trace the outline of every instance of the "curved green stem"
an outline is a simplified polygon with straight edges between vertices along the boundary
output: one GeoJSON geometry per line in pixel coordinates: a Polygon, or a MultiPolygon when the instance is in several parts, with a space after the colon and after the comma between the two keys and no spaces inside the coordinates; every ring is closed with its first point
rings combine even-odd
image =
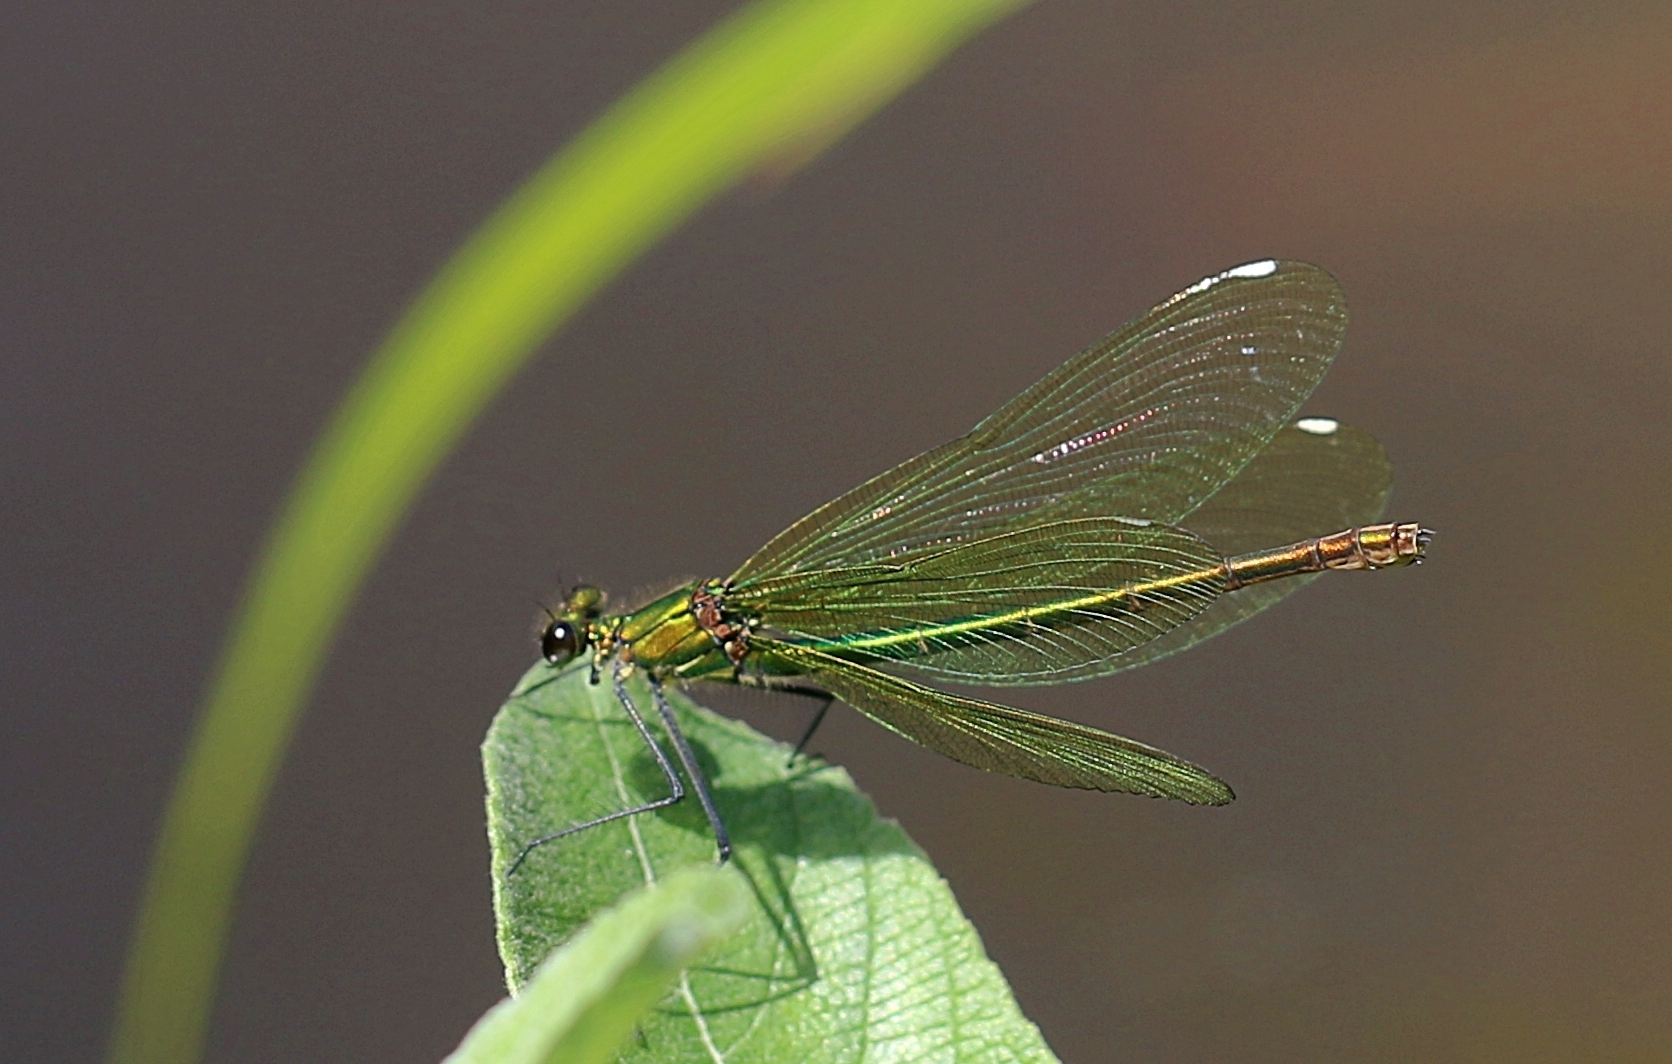
{"type": "Polygon", "coordinates": [[[483,225],[404,315],[341,404],[301,472],[253,571],[167,809],[133,939],[108,1058],[114,1064],[187,1064],[201,1054],[238,881],[273,778],[345,611],[419,489],[481,410],[549,334],[638,254],[741,175],[763,167],[789,167],[809,157],[933,66],[952,47],[1023,0],[769,0],[750,5],[722,23],[628,94],[541,169],[483,225]]]}

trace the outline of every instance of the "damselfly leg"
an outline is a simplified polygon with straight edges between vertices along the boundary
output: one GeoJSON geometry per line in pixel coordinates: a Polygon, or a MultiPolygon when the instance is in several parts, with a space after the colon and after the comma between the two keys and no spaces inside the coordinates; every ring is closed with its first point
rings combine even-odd
{"type": "Polygon", "coordinates": [[[831,693],[815,686],[790,680],[744,673],[739,676],[737,681],[740,685],[761,690],[807,698],[819,703],[810,722],[794,747],[785,767],[791,767],[803,753],[821,724],[835,698],[831,693]]]}
{"type": "MultiPolygon", "coordinates": [[[[524,846],[506,870],[507,877],[515,873],[532,851],[541,846],[584,830],[627,817],[673,805],[685,798],[685,787],[671,761],[654,736],[626,689],[625,683],[629,668],[625,662],[618,662],[611,676],[615,696],[644,744],[648,748],[667,782],[670,792],[666,797],[594,818],[535,839],[524,846]]],[[[680,760],[690,777],[717,838],[721,863],[725,862],[730,854],[729,837],[714,805],[708,784],[656,681],[651,680],[651,690],[664,726],[673,742],[680,760]]]]}
{"type": "Polygon", "coordinates": [[[725,864],[731,853],[729,834],[720,816],[708,782],[664,695],[660,681],[651,676],[649,683],[653,698],[668,734],[674,743],[675,750],[691,781],[704,812],[715,834],[720,863],[725,864]]]}

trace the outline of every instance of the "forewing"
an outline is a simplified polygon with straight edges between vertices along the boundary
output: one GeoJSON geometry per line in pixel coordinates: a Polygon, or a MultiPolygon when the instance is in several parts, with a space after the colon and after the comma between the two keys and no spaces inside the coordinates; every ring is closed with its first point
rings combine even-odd
{"type": "Polygon", "coordinates": [[[1194,534],[1170,526],[1113,517],[1058,522],[963,544],[898,564],[811,571],[761,580],[728,594],[727,605],[777,631],[825,642],[825,649],[898,661],[919,671],[960,682],[991,684],[1062,682],[1162,635],[1205,610],[1226,587],[1222,557],[1194,534]]]}
{"type": "Polygon", "coordinates": [[[1202,768],[1147,745],[1083,725],[934,690],[801,646],[763,639],[755,641],[754,650],[794,670],[810,672],[812,680],[876,722],[906,738],[975,768],[1058,786],[1174,798],[1194,804],[1226,805],[1234,797],[1229,787],[1202,768]]]}
{"type": "Polygon", "coordinates": [[[903,559],[952,544],[1075,517],[1116,515],[1176,524],[1224,485],[1286,424],[1323,376],[1339,347],[1347,321],[1344,296],[1331,275],[1307,263],[1268,261],[1231,270],[1193,285],[1065,363],[959,439],[918,456],[807,515],[764,546],[730,578],[739,587],[764,576],[903,559]]]}

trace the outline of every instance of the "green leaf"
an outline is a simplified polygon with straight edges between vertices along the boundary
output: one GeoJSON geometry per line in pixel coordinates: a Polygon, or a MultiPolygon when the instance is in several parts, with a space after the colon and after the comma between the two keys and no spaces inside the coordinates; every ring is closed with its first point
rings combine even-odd
{"type": "Polygon", "coordinates": [[[235,897],[250,842],[292,732],[344,616],[412,501],[473,421],[543,341],[643,251],[737,179],[760,170],[786,171],[805,161],[930,69],[951,49],[1025,0],[764,0],[741,8],[632,90],[533,175],[472,236],[399,320],[341,403],[297,477],[249,577],[166,810],[130,947],[108,1057],[111,1064],[191,1064],[201,1053],[235,897]]]}
{"type": "Polygon", "coordinates": [[[481,1019],[446,1064],[603,1064],[628,1039],[640,1017],[661,1000],[686,968],[743,925],[750,915],[750,896],[745,880],[734,870],[699,866],[679,870],[657,884],[643,887],[628,896],[619,906],[594,918],[581,932],[542,963],[518,996],[502,1002],[481,1019]]]}
{"type": "MultiPolygon", "coordinates": [[[[742,1064],[818,1061],[932,1060],[953,1064],[1054,1060],[1036,1027],[1025,1019],[944,881],[896,823],[881,819],[843,770],[806,758],[788,766],[789,748],[669,690],[670,701],[711,782],[735,847],[732,866],[747,879],[752,895],[750,922],[677,984],[672,995],[650,1014],[622,1059],[633,1062],[709,1061],[742,1064]]],[[[509,878],[504,873],[529,841],[580,821],[666,795],[666,783],[605,683],[590,685],[584,667],[559,671],[540,664],[527,673],[496,719],[483,746],[499,940],[510,986],[523,987],[543,957],[618,897],[684,867],[715,862],[714,838],[694,797],[668,808],[592,828],[534,849],[509,878]]],[[[648,688],[634,679],[628,692],[649,709],[648,688]]]]}

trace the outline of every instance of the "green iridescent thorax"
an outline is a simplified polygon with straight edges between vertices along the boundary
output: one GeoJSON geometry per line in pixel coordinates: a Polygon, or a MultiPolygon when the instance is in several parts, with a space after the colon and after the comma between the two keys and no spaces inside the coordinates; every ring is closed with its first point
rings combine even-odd
{"type": "Polygon", "coordinates": [[[599,636],[593,642],[604,653],[617,653],[659,676],[706,677],[733,671],[735,667],[710,631],[703,627],[693,609],[693,596],[707,585],[693,583],[679,588],[628,614],[604,618],[596,623],[599,636]]]}

